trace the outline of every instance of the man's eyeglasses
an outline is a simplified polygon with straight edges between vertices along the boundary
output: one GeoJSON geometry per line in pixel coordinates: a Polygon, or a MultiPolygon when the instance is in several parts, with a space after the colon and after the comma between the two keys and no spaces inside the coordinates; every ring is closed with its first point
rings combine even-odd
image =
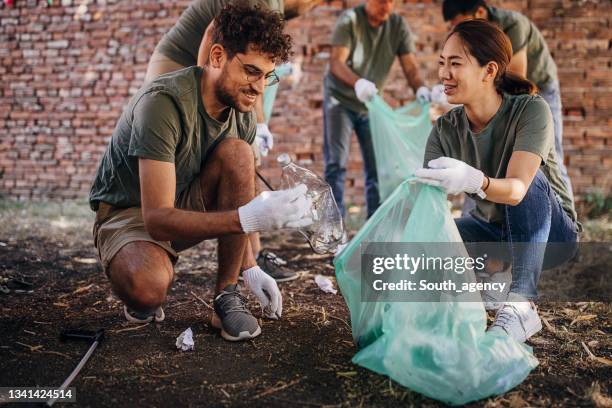
{"type": "Polygon", "coordinates": [[[274,71],[271,72],[266,75],[260,69],[253,65],[249,64],[244,64],[240,58],[236,54],[234,57],[239,61],[242,66],[245,73],[249,82],[255,82],[259,81],[263,77],[265,80],[265,85],[266,87],[277,84],[279,82],[279,78],[274,71]]]}

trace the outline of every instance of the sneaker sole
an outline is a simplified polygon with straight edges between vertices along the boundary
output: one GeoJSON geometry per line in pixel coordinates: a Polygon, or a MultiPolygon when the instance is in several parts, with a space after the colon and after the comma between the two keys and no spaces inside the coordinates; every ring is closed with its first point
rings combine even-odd
{"type": "Polygon", "coordinates": [[[221,329],[221,335],[225,340],[232,341],[239,341],[248,340],[256,337],[261,334],[261,327],[258,327],[256,331],[252,334],[247,331],[240,332],[240,333],[237,337],[232,335],[228,334],[225,330],[221,329]]]}
{"type": "Polygon", "coordinates": [[[226,332],[223,328],[220,320],[217,315],[213,311],[213,316],[211,320],[211,325],[215,328],[221,330],[221,335],[225,340],[232,341],[239,341],[251,339],[256,337],[261,334],[261,327],[258,327],[256,331],[252,334],[247,331],[241,332],[237,337],[233,336],[226,332]]]}
{"type": "Polygon", "coordinates": [[[155,322],[159,323],[165,320],[165,314],[162,307],[161,312],[161,316],[158,317],[157,315],[153,316],[148,317],[150,318],[144,319],[138,319],[129,314],[125,305],[124,304],[123,312],[124,310],[124,315],[127,321],[131,323],[138,324],[150,323],[154,320],[156,321],[155,322]]]}

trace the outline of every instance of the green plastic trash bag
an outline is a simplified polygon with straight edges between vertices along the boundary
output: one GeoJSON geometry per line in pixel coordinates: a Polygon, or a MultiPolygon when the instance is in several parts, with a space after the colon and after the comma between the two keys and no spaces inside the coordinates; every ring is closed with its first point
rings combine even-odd
{"type": "MultiPolygon", "coordinates": [[[[276,85],[269,86],[264,89],[263,111],[265,123],[269,122],[272,112],[278,89],[278,84],[274,84],[276,85]]],[[[281,65],[275,69],[275,74],[280,78],[286,77],[292,73],[292,63],[286,63],[281,65]]]]}
{"type": "MultiPolygon", "coordinates": [[[[486,332],[486,313],[481,301],[468,301],[460,295],[437,302],[393,302],[386,300],[371,302],[362,302],[361,253],[373,243],[450,243],[468,256],[447,204],[446,195],[439,189],[417,183],[411,177],[399,186],[368,221],[346,247],[335,258],[337,282],[349,308],[354,341],[361,348],[353,358],[354,363],[389,377],[410,389],[446,403],[457,405],[503,393],[520,384],[538,363],[530,348],[505,335],[486,332]]],[[[474,272],[470,270],[460,275],[455,275],[454,281],[475,282],[474,272]]],[[[426,273],[420,270],[411,279],[418,281],[426,273]]],[[[440,254],[426,252],[429,247],[424,245],[425,256],[435,257],[440,254]]]]}
{"type": "Polygon", "coordinates": [[[417,101],[411,103],[396,109],[391,108],[380,96],[376,95],[370,102],[366,103],[369,118],[376,161],[380,198],[382,203],[392,193],[398,185],[412,175],[417,168],[421,167],[427,140],[432,128],[429,112],[429,104],[423,104],[417,101]]]}

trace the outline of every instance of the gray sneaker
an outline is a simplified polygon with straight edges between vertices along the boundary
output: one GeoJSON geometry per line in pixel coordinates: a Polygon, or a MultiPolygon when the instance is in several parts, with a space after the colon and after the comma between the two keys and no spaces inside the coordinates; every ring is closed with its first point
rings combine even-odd
{"type": "Polygon", "coordinates": [[[215,324],[213,316],[213,325],[221,329],[221,336],[228,341],[238,341],[251,339],[257,336],[261,333],[261,329],[256,318],[252,315],[246,305],[248,300],[239,292],[237,283],[226,287],[215,298],[213,304],[216,315],[219,319],[219,323],[215,324]]]}
{"type": "Polygon", "coordinates": [[[278,282],[284,282],[294,280],[298,278],[298,274],[295,272],[285,267],[286,263],[284,260],[272,252],[263,249],[259,254],[256,261],[260,268],[278,282]]]}

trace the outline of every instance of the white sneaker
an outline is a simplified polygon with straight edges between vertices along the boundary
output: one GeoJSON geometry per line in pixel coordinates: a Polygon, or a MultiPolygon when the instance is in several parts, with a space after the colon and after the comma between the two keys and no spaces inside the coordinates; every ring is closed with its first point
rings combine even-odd
{"type": "Polygon", "coordinates": [[[476,276],[478,281],[487,284],[496,283],[498,284],[505,283],[503,291],[491,290],[485,290],[481,291],[481,297],[486,310],[497,310],[501,308],[508,296],[510,287],[512,280],[512,276],[510,271],[508,269],[492,274],[485,272],[478,273],[476,276]]]}
{"type": "Polygon", "coordinates": [[[492,332],[498,332],[506,334],[512,337],[519,342],[524,342],[542,329],[542,323],[534,304],[521,295],[511,292],[506,301],[496,314],[495,321],[489,329],[492,332]]]}

